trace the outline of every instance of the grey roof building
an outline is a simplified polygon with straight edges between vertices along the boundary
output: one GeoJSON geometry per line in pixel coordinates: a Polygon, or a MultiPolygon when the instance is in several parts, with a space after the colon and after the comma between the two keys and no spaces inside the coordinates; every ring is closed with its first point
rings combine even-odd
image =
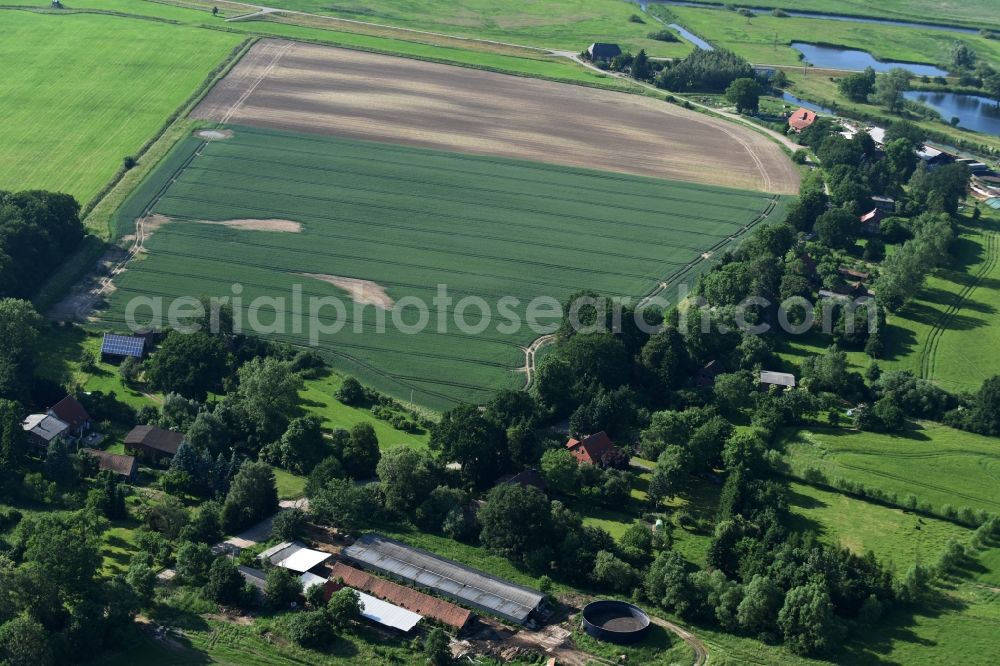
{"type": "Polygon", "coordinates": [[[510,582],[382,536],[370,534],[362,537],[342,552],[344,558],[364,568],[377,571],[420,587],[426,588],[464,604],[518,624],[524,624],[543,602],[545,596],[539,592],[510,582]]]}
{"type": "Polygon", "coordinates": [[[761,371],[759,381],[761,385],[765,387],[774,385],[786,388],[794,388],[796,385],[796,380],[793,374],[771,371],[761,371]]]}
{"type": "Polygon", "coordinates": [[[70,425],[57,418],[47,414],[31,414],[22,423],[22,428],[28,436],[30,443],[39,448],[46,448],[54,440],[63,436],[70,429],[70,425]]]}

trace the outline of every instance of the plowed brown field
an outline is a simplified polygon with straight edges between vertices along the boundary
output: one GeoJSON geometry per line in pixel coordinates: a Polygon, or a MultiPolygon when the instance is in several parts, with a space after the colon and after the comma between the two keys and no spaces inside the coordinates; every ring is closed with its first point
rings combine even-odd
{"type": "Polygon", "coordinates": [[[647,97],[390,56],[279,40],[261,40],[191,113],[194,118],[266,128],[286,129],[480,154],[517,158],[685,181],[790,194],[798,191],[799,175],[792,163],[777,145],[754,131],[647,97]]]}

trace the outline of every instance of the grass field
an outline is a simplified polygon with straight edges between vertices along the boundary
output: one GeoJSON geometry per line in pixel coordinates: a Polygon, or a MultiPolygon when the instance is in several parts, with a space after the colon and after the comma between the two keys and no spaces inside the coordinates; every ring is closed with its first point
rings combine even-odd
{"type": "Polygon", "coordinates": [[[667,43],[649,39],[648,34],[659,29],[660,25],[646,16],[644,24],[630,21],[630,15],[643,15],[638,6],[616,0],[536,0],[529,2],[514,0],[460,0],[453,2],[438,0],[340,0],[334,4],[320,0],[277,0],[271,6],[321,14],[327,14],[349,19],[444,33],[451,35],[509,42],[524,45],[581,52],[594,41],[614,42],[635,52],[644,48],[651,56],[682,56],[691,49],[686,42],[667,43]]]}
{"type": "MultiPolygon", "coordinates": [[[[876,3],[869,0],[767,0],[752,4],[756,6],[776,7],[791,10],[805,11],[853,16],[883,18],[914,22],[940,23],[946,25],[967,25],[977,28],[984,26],[1000,26],[1000,21],[995,12],[994,0],[883,0],[876,3]]],[[[707,4],[730,5],[729,0],[698,0],[707,4]]]]}
{"type": "MultiPolygon", "coordinates": [[[[515,48],[439,35],[417,33],[333,20],[326,22],[308,17],[291,15],[272,15],[260,20],[224,22],[229,18],[247,13],[248,7],[220,1],[203,0],[77,0],[73,4],[74,10],[120,14],[159,21],[167,21],[192,27],[216,29],[246,36],[274,36],[464,65],[474,67],[606,87],[637,89],[634,84],[583,67],[566,58],[552,56],[542,51],[515,48]],[[218,17],[211,16],[213,6],[221,9],[218,17]]],[[[24,6],[24,0],[0,0],[0,6],[24,6]]],[[[581,51],[586,45],[573,51],[581,51]]]]}
{"type": "Polygon", "coordinates": [[[943,520],[937,520],[849,497],[840,493],[823,490],[805,484],[790,483],[789,502],[793,516],[792,528],[804,531],[812,531],[820,538],[840,545],[859,555],[872,551],[882,561],[898,572],[904,572],[915,562],[933,562],[949,540],[953,538],[965,542],[971,531],[943,520]]]}
{"type": "Polygon", "coordinates": [[[870,488],[878,488],[896,494],[902,503],[909,493],[938,510],[947,503],[957,508],[965,506],[994,513],[1000,512],[1000,452],[994,439],[960,431],[929,422],[920,422],[910,430],[898,435],[892,435],[835,429],[802,430],[788,438],[786,458],[793,472],[800,476],[809,467],[820,470],[831,481],[838,477],[852,480],[870,488]]]}
{"type": "Polygon", "coordinates": [[[0,43],[0,59],[6,72],[0,85],[0,115],[5,120],[0,127],[0,189],[14,190],[35,188],[71,193],[83,204],[90,200],[121,166],[123,157],[137,151],[240,41],[242,36],[119,17],[79,14],[61,16],[15,11],[2,11],[4,38],[0,43]]]}
{"type": "Polygon", "coordinates": [[[917,375],[933,380],[949,391],[977,391],[985,379],[1000,373],[1000,358],[995,352],[1000,342],[1000,242],[1000,215],[984,206],[985,213],[979,221],[964,220],[959,238],[952,248],[953,264],[929,276],[925,286],[916,298],[890,319],[888,342],[889,360],[879,362],[883,369],[909,369],[917,375]]]}
{"type": "MultiPolygon", "coordinates": [[[[681,25],[712,44],[732,50],[754,63],[785,65],[800,64],[799,52],[789,46],[792,41],[818,42],[868,51],[878,59],[936,64],[949,62],[949,49],[957,38],[965,42],[986,60],[995,64],[1000,63],[1000,42],[975,35],[962,34],[932,29],[789,17],[780,18],[763,13],[748,20],[728,10],[669,6],[669,10],[681,25]]],[[[664,11],[654,5],[652,11],[664,11]]]]}
{"type": "MultiPolygon", "coordinates": [[[[756,218],[772,204],[766,195],[524,162],[237,127],[235,138],[207,143],[153,207],[154,212],[174,219],[147,239],[147,253],[120,278],[104,323],[121,327],[127,302],[135,296],[230,295],[233,282],[242,283],[244,304],[261,295],[291,297],[293,285],[301,284],[303,297],[344,297],[341,289],[301,274],[340,276],[373,281],[394,301],[416,296],[430,305],[442,283],[456,302],[469,295],[493,302],[506,295],[519,299],[511,311],[522,313],[529,300],[542,295],[561,300],[586,287],[607,295],[639,297],[756,218]],[[302,233],[247,231],[198,221],[244,219],[291,219],[302,224],[302,233]]],[[[347,300],[342,331],[320,337],[320,348],[341,372],[353,374],[404,400],[439,408],[461,401],[482,401],[496,388],[524,386],[522,348],[538,335],[523,324],[512,334],[496,328],[509,320],[491,305],[492,318],[480,319],[478,307],[468,310],[467,322],[487,328],[479,334],[462,332],[446,307],[443,327],[431,320],[433,333],[405,334],[389,317],[413,326],[415,308],[393,308],[391,315],[372,305],[357,309],[347,300]],[[379,317],[389,322],[384,333],[376,332],[379,317]]],[[[155,190],[174,173],[159,171],[137,196],[155,190]]],[[[297,344],[308,344],[308,336],[287,330],[272,336],[297,344]]],[[[125,209],[140,212],[148,202],[139,199],[125,209]]],[[[330,325],[335,311],[327,309],[319,319],[330,325]]],[[[189,157],[200,144],[193,140],[183,147],[189,157]]],[[[180,155],[168,157],[167,166],[185,162],[180,155]]]]}

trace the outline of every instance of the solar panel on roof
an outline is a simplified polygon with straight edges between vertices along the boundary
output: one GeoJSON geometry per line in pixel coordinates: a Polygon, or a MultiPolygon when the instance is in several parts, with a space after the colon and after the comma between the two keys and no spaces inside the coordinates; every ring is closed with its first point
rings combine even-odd
{"type": "Polygon", "coordinates": [[[102,354],[122,356],[142,357],[145,344],[145,339],[138,337],[109,334],[105,334],[102,346],[102,354]]]}

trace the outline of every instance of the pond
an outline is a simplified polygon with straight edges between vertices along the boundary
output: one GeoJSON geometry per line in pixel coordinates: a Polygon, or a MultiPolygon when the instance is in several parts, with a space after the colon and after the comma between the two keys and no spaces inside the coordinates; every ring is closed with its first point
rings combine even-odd
{"type": "Polygon", "coordinates": [[[925,104],[939,113],[945,122],[949,122],[952,117],[958,117],[960,121],[959,126],[968,129],[989,134],[1000,136],[1000,112],[995,101],[985,96],[944,92],[920,91],[909,91],[903,94],[907,99],[925,104]]]}
{"type": "Polygon", "coordinates": [[[826,107],[799,98],[786,91],[782,91],[781,98],[782,100],[815,112],[820,114],[831,115],[836,115],[835,111],[826,107]]]}
{"type": "Polygon", "coordinates": [[[871,66],[876,72],[886,72],[895,68],[903,68],[918,76],[947,76],[947,72],[933,65],[886,61],[878,61],[869,53],[865,51],[832,46],[823,46],[801,42],[793,42],[790,46],[803,54],[804,60],[814,66],[822,68],[859,71],[871,66]]]}
{"type": "MultiPolygon", "coordinates": [[[[979,34],[978,29],[946,25],[903,21],[888,19],[841,15],[827,14],[815,12],[792,10],[782,10],[790,17],[804,18],[895,26],[947,31],[965,34],[979,34]]],[[[722,9],[722,5],[686,0],[642,0],[641,4],[660,4],[702,8],[722,9]]],[[[767,14],[769,10],[762,9],[754,11],[761,14],[767,14]]]]}

